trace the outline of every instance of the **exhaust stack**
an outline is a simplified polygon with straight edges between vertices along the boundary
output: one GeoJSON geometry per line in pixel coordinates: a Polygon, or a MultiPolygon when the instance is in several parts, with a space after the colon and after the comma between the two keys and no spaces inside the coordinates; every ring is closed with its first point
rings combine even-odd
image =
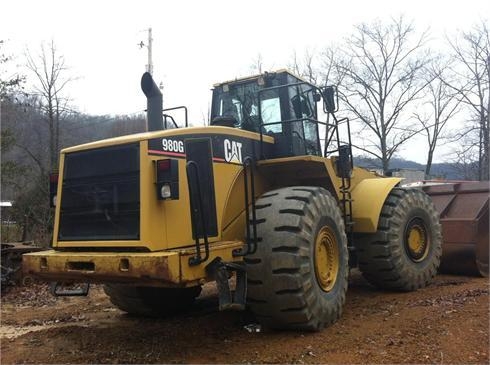
{"type": "Polygon", "coordinates": [[[163,123],[163,114],[162,107],[163,103],[162,94],[157,86],[154,81],[150,73],[145,72],[141,79],[141,87],[143,92],[147,98],[147,119],[148,131],[157,131],[165,129],[163,123]]]}

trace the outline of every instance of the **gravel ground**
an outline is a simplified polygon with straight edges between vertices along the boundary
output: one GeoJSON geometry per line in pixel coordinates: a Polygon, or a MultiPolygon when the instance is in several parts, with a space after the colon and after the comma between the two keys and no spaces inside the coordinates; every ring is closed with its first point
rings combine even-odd
{"type": "Polygon", "coordinates": [[[355,270],[351,276],[344,314],[338,323],[318,333],[305,333],[270,330],[262,327],[258,333],[252,314],[245,312],[218,312],[215,292],[212,286],[207,287],[190,312],[159,320],[132,317],[113,307],[100,286],[93,286],[87,298],[55,298],[50,295],[46,285],[42,284],[11,288],[1,297],[1,363],[189,363],[408,363],[437,363],[441,364],[468,363],[489,364],[489,283],[487,278],[440,275],[431,286],[413,293],[396,293],[379,291],[367,284],[355,270]]]}

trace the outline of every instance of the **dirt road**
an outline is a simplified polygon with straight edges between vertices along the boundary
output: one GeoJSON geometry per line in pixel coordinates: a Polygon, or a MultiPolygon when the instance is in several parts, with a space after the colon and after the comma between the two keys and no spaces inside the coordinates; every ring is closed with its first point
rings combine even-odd
{"type": "Polygon", "coordinates": [[[198,302],[192,312],[161,320],[133,318],[112,307],[101,287],[94,287],[87,298],[52,298],[44,285],[14,288],[2,296],[1,321],[1,363],[264,363],[482,363],[489,364],[489,279],[457,276],[438,276],[430,287],[413,293],[394,293],[378,291],[367,284],[358,273],[354,272],[351,278],[344,314],[340,321],[319,333],[278,332],[262,328],[260,332],[249,332],[244,326],[254,323],[252,315],[241,312],[217,312],[216,299],[209,291],[198,302]]]}

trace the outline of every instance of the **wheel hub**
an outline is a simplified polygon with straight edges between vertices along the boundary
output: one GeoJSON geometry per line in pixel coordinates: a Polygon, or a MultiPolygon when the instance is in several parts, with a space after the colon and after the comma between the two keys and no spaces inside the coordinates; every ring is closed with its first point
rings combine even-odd
{"type": "Polygon", "coordinates": [[[334,231],[328,226],[324,226],[319,230],[315,243],[315,269],[317,281],[323,291],[328,292],[334,287],[337,277],[339,269],[339,252],[338,243],[334,231]]]}
{"type": "Polygon", "coordinates": [[[405,233],[405,245],[406,251],[411,259],[415,262],[419,262],[423,260],[427,256],[429,249],[429,239],[426,227],[424,222],[419,218],[414,218],[408,223],[405,233]]]}

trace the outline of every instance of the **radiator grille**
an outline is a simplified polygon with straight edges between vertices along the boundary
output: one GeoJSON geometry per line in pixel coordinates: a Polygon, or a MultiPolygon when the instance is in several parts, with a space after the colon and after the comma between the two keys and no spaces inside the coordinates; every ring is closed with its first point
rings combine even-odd
{"type": "Polygon", "coordinates": [[[66,154],[64,166],[60,212],[60,221],[58,239],[62,241],[85,240],[139,240],[140,219],[139,144],[131,144],[66,154]]]}

